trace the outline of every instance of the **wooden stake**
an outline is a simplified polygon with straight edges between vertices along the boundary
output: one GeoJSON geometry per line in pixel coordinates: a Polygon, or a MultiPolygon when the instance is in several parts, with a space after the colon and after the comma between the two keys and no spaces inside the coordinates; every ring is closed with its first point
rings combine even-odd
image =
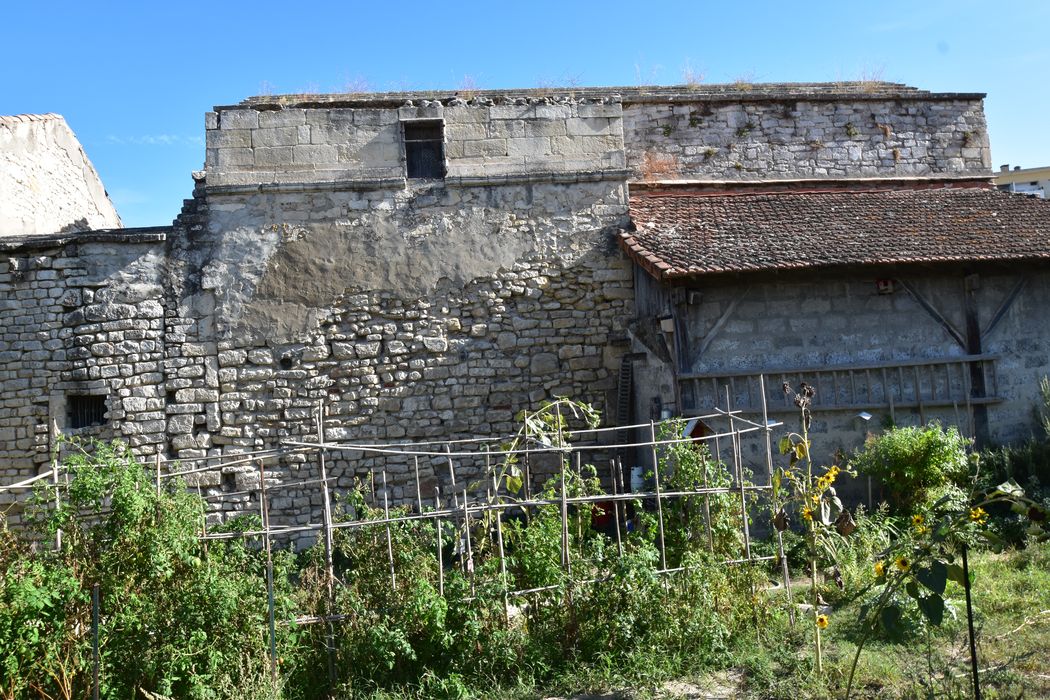
{"type": "Polygon", "coordinates": [[[456,482],[453,463],[451,456],[451,452],[449,444],[445,443],[445,449],[447,456],[447,464],[449,472],[450,482],[450,490],[453,494],[453,504],[458,510],[459,504],[456,489],[456,482]]]}
{"type": "MultiPolygon", "coordinates": [[[[330,618],[335,610],[335,584],[333,552],[334,548],[332,523],[332,516],[326,462],[325,434],[324,427],[325,409],[323,401],[319,401],[317,411],[317,434],[320,447],[318,451],[322,496],[326,576],[326,617],[330,618]]],[[[333,623],[329,618],[326,623],[326,648],[329,689],[333,690],[337,681],[335,658],[335,636],[333,623]]]]}
{"type": "Polygon", "coordinates": [[[667,569],[664,528],[660,479],[660,471],[657,451],[656,446],[657,440],[655,430],[655,423],[651,420],[650,422],[651,452],[654,468],[654,481],[658,519],[658,533],[661,569],[667,569]]]}
{"type": "Polygon", "coordinates": [[[421,515],[423,512],[423,506],[421,494],[421,489],[419,471],[419,464],[418,455],[412,459],[414,459],[414,471],[416,488],[417,502],[417,512],[421,515]]]}
{"type": "Polygon", "coordinates": [[[612,503],[614,511],[615,529],[618,554],[621,558],[623,555],[623,550],[621,532],[619,500],[616,498],[618,494],[616,473],[617,469],[617,459],[610,459],[611,479],[611,489],[614,497],[612,503]]]}
{"type": "Polygon", "coordinates": [[[267,559],[266,566],[266,577],[268,601],[268,625],[272,683],[277,684],[277,661],[275,623],[275,608],[272,555],[264,468],[262,460],[258,461],[259,475],[260,497],[260,507],[264,537],[265,550],[267,559]]]}
{"type": "Polygon", "coordinates": [[[439,514],[441,509],[440,490],[440,486],[435,486],[435,509],[439,513],[435,515],[436,525],[437,555],[439,578],[439,595],[444,596],[444,577],[443,554],[442,527],[441,515],[439,514]]]}
{"type": "Polygon", "coordinates": [[[561,524],[562,532],[561,543],[562,565],[566,572],[571,574],[571,565],[569,553],[569,542],[567,492],[566,489],[566,469],[564,459],[561,459],[561,475],[560,504],[561,524]]]}
{"type": "Polygon", "coordinates": [[[496,511],[496,525],[501,581],[503,592],[503,598],[505,618],[506,625],[510,625],[509,596],[508,598],[509,584],[507,579],[502,524],[501,511],[496,511]]]}
{"type": "Polygon", "coordinates": [[[392,590],[396,591],[396,579],[395,568],[392,545],[392,538],[389,520],[389,492],[385,467],[382,471],[383,485],[383,499],[384,519],[387,521],[384,526],[385,530],[390,570],[390,574],[392,590]]]}
{"type": "MultiPolygon", "coordinates": [[[[772,487],[773,464],[771,430],[769,423],[764,375],[759,374],[759,379],[762,398],[762,414],[765,437],[765,443],[768,483],[772,487]]],[[[777,555],[780,561],[788,605],[789,624],[794,625],[795,620],[787,559],[784,552],[782,532],[774,527],[777,541],[777,555]]]]}
{"type": "Polygon", "coordinates": [[[475,590],[473,576],[474,566],[469,517],[467,489],[463,489],[463,499],[464,529],[465,535],[466,557],[463,561],[463,568],[464,574],[468,576],[471,586],[471,594],[474,595],[475,590]]]}

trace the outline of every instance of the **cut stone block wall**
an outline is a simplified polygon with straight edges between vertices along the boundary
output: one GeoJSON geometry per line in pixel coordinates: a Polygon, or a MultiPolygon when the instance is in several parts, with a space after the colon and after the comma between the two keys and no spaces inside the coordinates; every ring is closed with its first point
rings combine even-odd
{"type": "MultiPolygon", "coordinates": [[[[874,273],[850,275],[789,276],[775,281],[757,278],[716,282],[696,281],[690,285],[700,303],[678,305],[682,325],[689,333],[682,345],[683,371],[709,375],[745,372],[766,373],[767,401],[771,417],[785,423],[784,431],[798,429],[798,412],[781,393],[781,370],[839,367],[965,356],[967,352],[898,281],[892,294],[878,294],[874,273]]],[[[1050,311],[1044,301],[1050,294],[1050,274],[1045,267],[1020,267],[1013,271],[987,266],[968,271],[978,273],[976,294],[984,354],[994,356],[996,385],[987,387],[987,395],[1005,399],[987,406],[991,440],[998,443],[1022,441],[1038,432],[1033,410],[1039,403],[1039,380],[1050,372],[1050,311]],[[1024,284],[999,322],[988,332],[988,327],[1020,282],[1024,284]]],[[[829,464],[838,449],[847,453],[861,444],[868,430],[879,431],[892,417],[898,425],[918,425],[921,417],[938,419],[945,425],[958,425],[967,436],[973,429],[964,398],[955,405],[918,408],[871,408],[870,422],[857,417],[859,410],[826,410],[822,408],[848,395],[850,379],[843,372],[835,385],[825,376],[814,403],[813,433],[816,458],[829,464]]],[[[957,271],[910,273],[899,270],[884,276],[896,275],[936,308],[953,327],[965,334],[964,273],[957,271]]],[[[725,405],[727,378],[701,381],[698,392],[683,389],[683,402],[690,414],[725,405]]],[[[665,397],[675,380],[668,366],[652,357],[638,368],[650,378],[639,386],[638,405],[642,410],[661,389],[665,397]]],[[[736,407],[750,406],[752,419],[759,404],[756,382],[737,376],[731,385],[730,400],[736,407]]],[[[909,367],[900,375],[891,369],[890,384],[902,383],[906,400],[914,396],[914,370],[909,367]]],[[[943,397],[948,379],[939,368],[933,378],[943,397]]],[[[921,395],[930,396],[929,375],[921,375],[921,395]]],[[[962,377],[953,373],[951,380],[957,391],[962,377]]],[[[880,372],[874,369],[874,387],[881,384],[880,372]]],[[[751,450],[759,456],[762,446],[755,441],[751,450]]],[[[654,309],[667,303],[653,299],[654,309]]],[[[642,316],[653,309],[640,309],[642,316]]]]}
{"type": "Polygon", "coordinates": [[[622,170],[625,166],[621,105],[610,97],[579,101],[567,98],[557,100],[520,97],[495,104],[492,100],[406,100],[399,108],[347,107],[289,107],[260,109],[245,105],[208,113],[206,119],[207,171],[210,186],[329,182],[341,180],[404,179],[405,157],[402,142],[402,122],[423,119],[439,119],[444,121],[444,143],[448,179],[622,170]]]}

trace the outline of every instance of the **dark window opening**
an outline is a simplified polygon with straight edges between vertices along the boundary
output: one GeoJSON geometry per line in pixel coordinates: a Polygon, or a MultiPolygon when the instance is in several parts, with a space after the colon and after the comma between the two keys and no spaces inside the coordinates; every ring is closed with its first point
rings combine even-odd
{"type": "Polygon", "coordinates": [[[443,123],[439,120],[432,121],[411,121],[403,123],[407,170],[407,177],[413,179],[444,179],[445,173],[443,142],[443,123]]]}
{"type": "Polygon", "coordinates": [[[68,399],[68,419],[70,428],[75,429],[104,425],[106,410],[106,397],[102,395],[70,395],[68,399]]]}

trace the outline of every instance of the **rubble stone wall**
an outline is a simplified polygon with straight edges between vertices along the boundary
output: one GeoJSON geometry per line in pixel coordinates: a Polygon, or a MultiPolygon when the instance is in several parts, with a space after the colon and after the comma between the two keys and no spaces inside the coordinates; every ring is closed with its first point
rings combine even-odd
{"type": "Polygon", "coordinates": [[[988,175],[991,168],[991,155],[981,99],[884,99],[809,101],[804,99],[737,101],[688,100],[687,96],[673,102],[643,102],[624,105],[623,124],[629,166],[639,178],[654,179],[754,180],[853,177],[891,177],[945,175],[988,175]]]}

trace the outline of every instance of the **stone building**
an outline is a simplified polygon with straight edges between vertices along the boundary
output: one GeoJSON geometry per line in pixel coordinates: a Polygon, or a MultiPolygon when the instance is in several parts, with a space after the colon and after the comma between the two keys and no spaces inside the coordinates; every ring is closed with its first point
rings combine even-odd
{"type": "Polygon", "coordinates": [[[0,116],[0,236],[29,235],[121,227],[121,222],[94,168],[65,120],[58,114],[0,116]]]}
{"type": "MultiPolygon", "coordinates": [[[[206,162],[179,217],[168,227],[9,236],[0,240],[0,476],[9,481],[45,467],[58,432],[120,437],[145,457],[157,454],[184,459],[238,453],[316,437],[314,410],[323,404],[329,441],[417,441],[514,432],[514,413],[555,394],[593,402],[611,423],[703,408],[729,385],[732,405],[758,408],[753,376],[822,372],[831,432],[860,409],[931,412],[953,409],[993,437],[1020,437],[1038,374],[1046,371],[1050,324],[1030,320],[1046,313],[1045,261],[1050,255],[1050,208],[990,190],[990,155],[980,94],[932,93],[888,82],[641,88],[257,97],[206,114],[206,162]],[[854,388],[863,371],[900,377],[854,388]]],[[[332,465],[345,484],[370,466],[369,457],[349,452],[332,465]]],[[[419,465],[428,483],[442,482],[441,460],[419,465]]],[[[201,477],[208,489],[238,488],[217,474],[201,477]]],[[[398,485],[412,466],[386,462],[398,485]]],[[[299,470],[301,457],[284,455],[278,468],[299,470]]]]}

